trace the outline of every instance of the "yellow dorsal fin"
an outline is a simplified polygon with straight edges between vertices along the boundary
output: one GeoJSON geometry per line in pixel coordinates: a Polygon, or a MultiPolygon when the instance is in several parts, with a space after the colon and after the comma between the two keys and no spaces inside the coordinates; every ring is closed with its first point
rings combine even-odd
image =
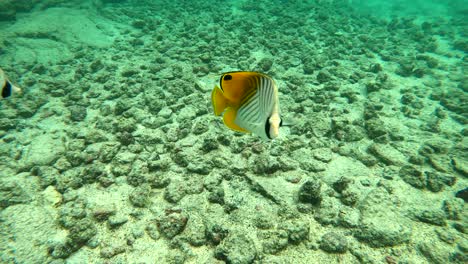
{"type": "Polygon", "coordinates": [[[253,92],[258,88],[256,82],[256,78],[263,75],[259,73],[255,72],[227,72],[222,75],[220,79],[220,89],[223,91],[224,97],[235,105],[240,105],[242,100],[247,94],[251,94],[253,92]]]}
{"type": "Polygon", "coordinates": [[[245,133],[249,133],[250,132],[246,130],[237,125],[234,121],[235,121],[237,114],[237,109],[230,107],[228,108],[227,108],[223,116],[223,120],[225,125],[231,129],[236,131],[245,133]]]}
{"type": "Polygon", "coordinates": [[[211,97],[213,109],[216,116],[219,116],[226,108],[228,103],[221,90],[218,86],[215,86],[212,92],[211,97]]]}

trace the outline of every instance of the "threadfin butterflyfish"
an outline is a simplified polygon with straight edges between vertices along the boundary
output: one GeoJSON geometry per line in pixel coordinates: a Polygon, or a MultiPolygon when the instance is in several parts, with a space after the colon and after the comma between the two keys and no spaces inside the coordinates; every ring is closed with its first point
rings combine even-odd
{"type": "Polygon", "coordinates": [[[257,72],[240,71],[223,73],[220,79],[220,85],[214,87],[211,96],[214,113],[217,116],[223,115],[224,124],[229,128],[239,132],[255,134],[266,140],[273,139],[279,136],[279,128],[282,122],[279,112],[279,107],[278,90],[275,81],[270,77],[265,74],[257,72]]]}
{"type": "Polygon", "coordinates": [[[13,95],[14,94],[19,94],[21,93],[21,89],[18,87],[12,84],[11,82],[1,68],[0,69],[0,79],[1,97],[2,99],[7,98],[13,95]]]}

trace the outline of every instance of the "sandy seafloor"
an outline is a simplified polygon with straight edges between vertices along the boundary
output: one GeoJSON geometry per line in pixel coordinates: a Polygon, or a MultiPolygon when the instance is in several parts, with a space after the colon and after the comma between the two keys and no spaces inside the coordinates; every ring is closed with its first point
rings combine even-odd
{"type": "Polygon", "coordinates": [[[0,263],[409,263],[467,263],[468,214],[465,205],[468,167],[467,156],[468,87],[467,68],[468,39],[467,6],[461,1],[452,1],[452,6],[424,4],[424,8],[357,1],[25,1],[4,0],[0,2],[0,66],[23,91],[23,95],[0,101],[0,263]],[[281,137],[271,142],[227,129],[211,111],[210,92],[223,71],[252,70],[269,73],[279,84],[281,114],[289,126],[281,128],[281,137]]]}

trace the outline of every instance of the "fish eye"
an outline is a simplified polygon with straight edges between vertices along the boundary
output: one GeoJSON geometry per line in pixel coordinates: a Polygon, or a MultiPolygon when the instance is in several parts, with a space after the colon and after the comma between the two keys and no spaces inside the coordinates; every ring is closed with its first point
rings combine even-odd
{"type": "Polygon", "coordinates": [[[232,80],[232,75],[228,75],[230,74],[226,75],[225,75],[223,79],[225,80],[223,81],[227,81],[232,80]]]}

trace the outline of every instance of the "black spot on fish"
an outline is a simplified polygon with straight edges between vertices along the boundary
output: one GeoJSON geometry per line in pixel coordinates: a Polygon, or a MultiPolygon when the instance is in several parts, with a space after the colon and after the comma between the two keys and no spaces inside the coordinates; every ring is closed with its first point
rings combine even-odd
{"type": "Polygon", "coordinates": [[[228,75],[230,74],[224,76],[224,81],[227,81],[232,80],[232,75],[228,75]]]}
{"type": "Polygon", "coordinates": [[[265,123],[265,132],[268,138],[271,139],[270,132],[270,124],[269,119],[268,117],[265,123]]]}
{"type": "Polygon", "coordinates": [[[6,80],[5,84],[2,89],[2,98],[6,98],[10,96],[11,96],[12,91],[12,87],[10,83],[7,81],[6,80]]]}
{"type": "Polygon", "coordinates": [[[283,121],[284,120],[280,119],[280,123],[279,126],[281,127],[283,125],[283,121]]]}
{"type": "Polygon", "coordinates": [[[457,192],[455,196],[458,198],[460,198],[464,200],[464,202],[467,202],[468,200],[468,188],[464,188],[466,189],[463,189],[457,192]]]}

